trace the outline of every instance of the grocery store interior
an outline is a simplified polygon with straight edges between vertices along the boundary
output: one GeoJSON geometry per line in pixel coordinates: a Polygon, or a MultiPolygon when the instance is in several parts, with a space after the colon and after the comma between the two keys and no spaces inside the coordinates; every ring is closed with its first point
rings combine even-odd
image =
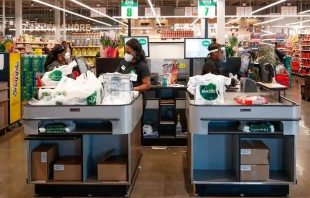
{"type": "Polygon", "coordinates": [[[310,162],[310,54],[310,0],[90,0],[0,0],[0,198],[61,197],[118,197],[151,198],[222,197],[282,197],[303,198],[310,197],[310,175],[306,171],[310,162]]]}

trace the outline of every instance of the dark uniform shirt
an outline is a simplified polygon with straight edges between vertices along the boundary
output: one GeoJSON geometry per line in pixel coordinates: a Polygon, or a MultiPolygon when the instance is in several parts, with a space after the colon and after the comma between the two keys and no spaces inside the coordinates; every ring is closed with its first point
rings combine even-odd
{"type": "Polygon", "coordinates": [[[137,74],[137,81],[134,81],[133,83],[133,87],[136,87],[142,85],[142,79],[150,75],[149,69],[147,64],[141,61],[137,64],[138,63],[133,63],[122,60],[116,71],[122,74],[128,74],[133,73],[137,74]]]}
{"type": "Polygon", "coordinates": [[[219,62],[214,61],[211,57],[208,57],[207,60],[204,65],[202,71],[202,75],[204,75],[210,73],[214,74],[215,75],[222,75],[222,72],[218,63],[219,62]]]}

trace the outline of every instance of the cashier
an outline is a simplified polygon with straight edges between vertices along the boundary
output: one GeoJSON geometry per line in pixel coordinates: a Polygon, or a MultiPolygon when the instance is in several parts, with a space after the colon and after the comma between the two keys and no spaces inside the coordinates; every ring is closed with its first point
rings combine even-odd
{"type": "Polygon", "coordinates": [[[52,71],[56,66],[56,68],[62,65],[66,65],[66,54],[67,50],[65,46],[61,45],[56,45],[48,54],[44,65],[46,73],[47,72],[52,71]]]}
{"type": "MultiPolygon", "coordinates": [[[[212,43],[213,44],[209,45],[208,50],[210,52],[204,65],[202,70],[202,74],[200,75],[204,75],[210,73],[211,73],[215,75],[222,75],[222,72],[220,66],[220,62],[224,61],[225,57],[225,53],[223,52],[222,47],[220,44],[216,43],[216,38],[212,39],[212,43]]],[[[237,84],[236,79],[232,78],[231,85],[234,86],[237,84]]]]}
{"type": "Polygon", "coordinates": [[[137,39],[133,38],[126,42],[125,49],[125,55],[124,60],[122,60],[118,67],[116,71],[122,74],[128,74],[133,73],[137,74],[137,81],[133,81],[133,90],[141,92],[143,94],[143,98],[144,100],[143,104],[144,110],[146,105],[146,100],[144,92],[150,89],[150,72],[148,66],[146,62],[145,54],[143,50],[141,45],[137,39]]]}

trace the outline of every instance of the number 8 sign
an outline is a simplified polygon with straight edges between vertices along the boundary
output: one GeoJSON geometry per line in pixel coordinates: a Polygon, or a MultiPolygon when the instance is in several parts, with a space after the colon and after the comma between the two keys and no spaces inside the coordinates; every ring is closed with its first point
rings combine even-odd
{"type": "Polygon", "coordinates": [[[121,3],[121,14],[122,18],[138,19],[138,3],[133,1],[134,0],[126,0],[126,1],[121,3]]]}
{"type": "Polygon", "coordinates": [[[210,1],[211,0],[199,0],[198,5],[199,5],[198,8],[198,16],[202,18],[214,18],[215,16],[215,3],[210,1]]]}

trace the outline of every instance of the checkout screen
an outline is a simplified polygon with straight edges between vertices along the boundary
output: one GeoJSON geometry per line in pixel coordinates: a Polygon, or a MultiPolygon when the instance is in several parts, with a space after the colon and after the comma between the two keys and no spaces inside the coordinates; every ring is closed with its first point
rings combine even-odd
{"type": "Polygon", "coordinates": [[[211,43],[213,41],[210,39],[185,39],[185,53],[184,57],[187,58],[206,58],[208,55],[209,54],[208,47],[211,43]]]}

